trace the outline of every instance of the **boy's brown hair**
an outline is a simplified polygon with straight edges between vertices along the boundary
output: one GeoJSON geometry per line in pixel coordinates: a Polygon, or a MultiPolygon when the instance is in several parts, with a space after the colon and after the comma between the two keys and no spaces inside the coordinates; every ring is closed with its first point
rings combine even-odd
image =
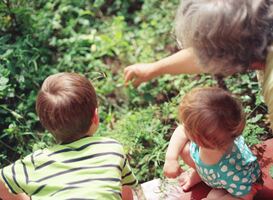
{"type": "Polygon", "coordinates": [[[199,61],[200,65],[206,68],[208,72],[216,74],[231,74],[249,69],[254,62],[265,62],[268,47],[273,43],[273,1],[271,0],[182,0],[180,7],[177,12],[175,28],[177,39],[184,48],[192,47],[199,61]]]}
{"type": "Polygon", "coordinates": [[[193,141],[199,145],[206,148],[215,149],[222,149],[233,142],[235,138],[242,134],[245,124],[245,119],[244,114],[242,110],[241,104],[227,92],[222,89],[214,87],[209,88],[197,88],[186,94],[183,98],[179,106],[179,118],[180,122],[184,125],[186,135],[193,141]]]}
{"type": "Polygon", "coordinates": [[[36,110],[43,126],[52,133],[58,142],[67,143],[71,142],[85,136],[89,129],[90,129],[97,105],[97,100],[95,91],[90,81],[86,78],[75,73],[58,73],[50,76],[44,81],[37,98],[36,105],[36,110]]]}

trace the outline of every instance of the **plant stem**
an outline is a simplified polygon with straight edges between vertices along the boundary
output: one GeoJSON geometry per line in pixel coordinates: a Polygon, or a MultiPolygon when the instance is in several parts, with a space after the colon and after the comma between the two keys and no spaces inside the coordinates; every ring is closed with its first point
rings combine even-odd
{"type": "Polygon", "coordinates": [[[5,143],[1,140],[0,139],[0,143],[9,149],[14,152],[15,152],[17,151],[10,146],[5,143]]]}

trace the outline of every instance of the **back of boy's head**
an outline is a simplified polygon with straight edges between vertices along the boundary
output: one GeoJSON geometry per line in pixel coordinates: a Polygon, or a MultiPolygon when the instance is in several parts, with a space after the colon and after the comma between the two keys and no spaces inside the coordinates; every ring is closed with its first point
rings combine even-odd
{"type": "Polygon", "coordinates": [[[192,47],[199,61],[200,65],[204,67],[209,72],[216,74],[231,74],[237,72],[244,71],[250,67],[251,63],[264,61],[267,54],[267,49],[273,40],[273,34],[272,30],[273,22],[273,4],[271,0],[186,0],[182,0],[180,7],[177,12],[176,21],[176,33],[177,39],[183,47],[192,47]]]}
{"type": "Polygon", "coordinates": [[[207,148],[216,149],[222,149],[233,142],[235,138],[242,134],[245,124],[245,119],[243,111],[240,103],[227,92],[222,89],[214,87],[209,88],[200,88],[194,89],[190,92],[185,95],[182,100],[179,107],[179,120],[184,126],[186,134],[188,137],[200,146],[207,148]]]}
{"type": "Polygon", "coordinates": [[[94,116],[97,105],[96,93],[90,81],[83,76],[73,73],[58,73],[50,76],[44,81],[37,98],[36,105],[36,110],[43,126],[50,131],[58,142],[67,143],[74,141],[86,135],[92,124],[92,120],[94,116]]]}

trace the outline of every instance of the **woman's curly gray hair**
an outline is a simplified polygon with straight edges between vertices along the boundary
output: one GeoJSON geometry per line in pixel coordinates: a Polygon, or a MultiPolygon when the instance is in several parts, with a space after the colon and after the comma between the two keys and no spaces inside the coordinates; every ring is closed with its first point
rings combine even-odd
{"type": "Polygon", "coordinates": [[[175,29],[177,40],[181,43],[184,48],[192,47],[199,61],[200,65],[209,72],[216,74],[223,74],[225,75],[247,70],[253,62],[257,62],[264,61],[266,57],[268,47],[273,41],[273,0],[183,0],[177,12],[175,23],[175,29]]]}

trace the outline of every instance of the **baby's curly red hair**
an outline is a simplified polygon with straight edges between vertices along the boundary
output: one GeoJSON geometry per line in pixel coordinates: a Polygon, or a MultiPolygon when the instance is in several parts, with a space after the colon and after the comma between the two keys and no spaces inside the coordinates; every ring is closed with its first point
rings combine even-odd
{"type": "Polygon", "coordinates": [[[214,149],[222,149],[233,142],[235,138],[242,134],[245,124],[245,117],[243,112],[242,107],[238,100],[233,97],[230,93],[222,89],[214,87],[210,87],[208,88],[200,88],[194,89],[190,92],[185,95],[181,102],[179,106],[179,120],[184,126],[186,134],[190,139],[200,146],[207,148],[214,149]]]}

